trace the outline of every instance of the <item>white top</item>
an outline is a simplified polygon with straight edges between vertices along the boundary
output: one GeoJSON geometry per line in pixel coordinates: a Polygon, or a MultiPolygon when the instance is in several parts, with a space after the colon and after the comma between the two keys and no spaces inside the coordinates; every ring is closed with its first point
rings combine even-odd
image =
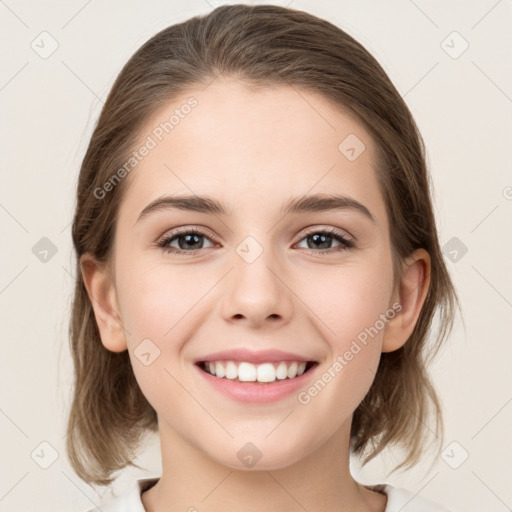
{"type": "MultiPolygon", "coordinates": [[[[402,488],[395,487],[389,484],[377,484],[379,485],[366,486],[373,490],[384,493],[388,496],[385,512],[453,512],[448,509],[434,502],[422,497],[402,488]]],[[[99,508],[93,508],[83,512],[146,512],[141,500],[141,495],[143,491],[147,490],[157,482],[160,478],[147,478],[137,480],[132,484],[128,490],[118,497],[107,502],[99,508]]]]}

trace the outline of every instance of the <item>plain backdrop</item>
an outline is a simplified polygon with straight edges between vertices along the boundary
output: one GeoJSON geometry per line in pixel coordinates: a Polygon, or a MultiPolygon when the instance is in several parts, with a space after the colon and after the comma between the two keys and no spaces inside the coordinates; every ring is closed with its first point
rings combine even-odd
{"type": "MultiPolygon", "coordinates": [[[[301,9],[331,21],[360,41],[380,62],[411,109],[426,142],[429,166],[433,177],[435,209],[446,260],[461,299],[466,329],[458,318],[452,335],[430,369],[444,409],[446,432],[443,455],[434,461],[428,460],[405,473],[386,476],[394,453],[385,454],[361,469],[355,461],[352,472],[363,482],[388,482],[444,504],[455,511],[505,512],[512,509],[512,394],[511,363],[512,274],[510,270],[512,246],[512,64],[511,0],[450,1],[400,0],[385,1],[288,0],[284,2],[264,2],[301,9]]],[[[0,206],[1,237],[0,292],[1,323],[0,390],[0,511],[84,511],[113,494],[99,494],[75,475],[65,455],[66,417],[73,377],[67,336],[74,268],[70,231],[78,170],[90,135],[111,85],[124,63],[147,39],[165,27],[210,10],[224,2],[147,0],[140,2],[85,0],[36,2],[0,0],[0,45],[1,173],[0,206]]],[[[159,439],[149,438],[139,461],[148,471],[126,470],[115,483],[113,493],[120,493],[136,478],[160,475],[159,439]]]]}

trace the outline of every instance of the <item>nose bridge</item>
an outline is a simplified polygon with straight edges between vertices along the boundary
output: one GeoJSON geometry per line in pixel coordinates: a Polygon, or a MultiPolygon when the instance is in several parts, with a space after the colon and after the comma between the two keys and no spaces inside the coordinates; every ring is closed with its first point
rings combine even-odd
{"type": "Polygon", "coordinates": [[[235,263],[235,284],[239,283],[250,288],[243,293],[250,295],[252,289],[254,293],[259,293],[265,290],[264,296],[269,296],[280,288],[277,282],[277,269],[279,265],[278,259],[272,245],[272,237],[270,232],[266,234],[249,235],[244,238],[238,245],[235,250],[236,256],[234,259],[235,263]]]}
{"type": "Polygon", "coordinates": [[[280,269],[280,262],[271,244],[272,238],[271,232],[257,235],[247,235],[235,248],[232,263],[234,267],[229,281],[229,285],[223,300],[223,313],[226,319],[242,316],[254,323],[262,322],[267,318],[286,318],[290,311],[291,304],[287,292],[288,288],[284,285],[281,279],[283,273],[280,269]]]}

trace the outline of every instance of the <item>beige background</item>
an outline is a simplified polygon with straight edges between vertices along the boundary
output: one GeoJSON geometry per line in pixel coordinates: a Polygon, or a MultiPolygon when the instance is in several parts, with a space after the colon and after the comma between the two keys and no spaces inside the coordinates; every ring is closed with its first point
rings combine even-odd
{"type": "MultiPolygon", "coordinates": [[[[512,509],[512,395],[511,362],[512,275],[510,271],[512,202],[512,92],[511,37],[512,6],[510,0],[450,1],[401,0],[385,1],[288,1],[274,3],[308,11],[339,25],[367,47],[382,64],[414,114],[425,139],[435,186],[435,204],[442,244],[464,244],[468,252],[455,262],[447,251],[447,261],[463,303],[466,331],[459,318],[452,336],[431,369],[445,410],[446,434],[444,456],[407,472],[386,477],[392,454],[371,463],[360,472],[355,463],[352,471],[364,482],[387,482],[404,487],[461,512],[504,512],[512,509]],[[470,46],[460,56],[465,40],[470,46]]],[[[100,1],[38,2],[0,1],[0,27],[2,70],[0,85],[2,164],[0,196],[1,247],[0,302],[1,313],[0,404],[0,511],[84,511],[100,501],[96,492],[73,473],[64,452],[66,410],[68,405],[72,370],[66,335],[72,288],[73,256],[71,251],[70,228],[78,169],[90,134],[111,85],[124,63],[138,47],[161,28],[208,11],[222,2],[147,0],[143,2],[100,1]],[[43,263],[32,250],[46,236],[58,251],[43,263]],[[59,46],[49,58],[42,58],[31,46],[42,48],[41,37],[49,50],[53,38],[59,46]],[[52,449],[57,458],[46,470],[39,465],[51,462],[52,449]]],[[[127,471],[115,484],[114,492],[122,492],[133,479],[160,474],[158,440],[153,439],[141,459],[148,472],[127,471]]]]}

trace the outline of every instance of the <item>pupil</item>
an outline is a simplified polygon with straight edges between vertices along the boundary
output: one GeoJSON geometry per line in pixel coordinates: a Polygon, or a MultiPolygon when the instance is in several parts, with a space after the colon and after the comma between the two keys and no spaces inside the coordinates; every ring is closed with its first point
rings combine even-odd
{"type": "MultiPolygon", "coordinates": [[[[325,241],[326,238],[331,238],[330,236],[321,234],[313,234],[315,235],[311,235],[311,237],[314,241],[314,243],[318,242],[320,239],[324,241],[320,241],[320,246],[323,242],[323,244],[328,244],[325,241]]],[[[328,247],[321,247],[324,248],[330,248],[328,247]]],[[[318,248],[318,245],[314,246],[318,248]]]]}
{"type": "MultiPolygon", "coordinates": [[[[189,241],[191,238],[195,239],[196,244],[197,242],[197,241],[200,237],[200,235],[192,234],[190,235],[186,235],[183,237],[181,237],[186,239],[186,247],[187,248],[191,248],[190,243],[189,245],[189,241]]],[[[184,248],[182,247],[179,248],[184,248]]],[[[192,248],[196,248],[194,247],[193,247],[192,248]]],[[[194,243],[193,241],[192,243],[194,243]]],[[[181,244],[179,245],[181,246],[181,244]]]]}

